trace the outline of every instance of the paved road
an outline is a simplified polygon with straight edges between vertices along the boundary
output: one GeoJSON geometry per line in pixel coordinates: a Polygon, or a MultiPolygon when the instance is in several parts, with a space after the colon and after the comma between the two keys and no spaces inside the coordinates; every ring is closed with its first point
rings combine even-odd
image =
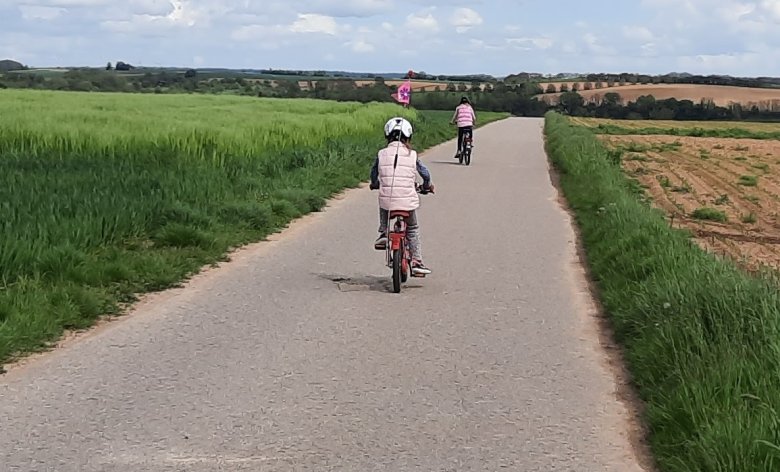
{"type": "Polygon", "coordinates": [[[424,154],[437,186],[437,194],[426,198],[420,214],[424,255],[435,275],[412,282],[399,296],[388,292],[389,273],[372,247],[376,226],[376,194],[366,189],[351,191],[326,211],[300,221],[274,241],[238,253],[233,263],[196,278],[188,287],[151,298],[131,317],[106,325],[75,342],[14,369],[0,380],[0,471],[486,471],[640,471],[628,438],[630,425],[598,338],[572,242],[573,233],[549,180],[539,120],[510,119],[478,130],[473,166],[455,166],[452,142],[424,154]]]}

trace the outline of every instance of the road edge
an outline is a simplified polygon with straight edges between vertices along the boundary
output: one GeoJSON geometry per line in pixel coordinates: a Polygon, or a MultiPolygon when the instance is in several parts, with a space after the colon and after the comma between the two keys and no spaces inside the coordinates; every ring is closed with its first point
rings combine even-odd
{"type": "Polygon", "coordinates": [[[615,339],[613,327],[599,296],[599,290],[588,263],[587,254],[583,243],[580,229],[576,223],[576,219],[561,186],[560,174],[551,161],[547,152],[547,138],[542,129],[548,174],[551,184],[555,191],[554,199],[559,210],[565,215],[566,223],[574,237],[569,246],[573,253],[573,262],[576,268],[570,267],[569,273],[576,287],[580,288],[587,304],[585,317],[592,323],[593,331],[597,336],[595,348],[602,354],[601,362],[612,378],[615,389],[615,394],[625,413],[624,420],[633,455],[641,468],[647,472],[655,472],[659,470],[658,465],[651,451],[649,440],[649,429],[644,420],[645,406],[634,387],[633,378],[628,368],[623,347],[615,339]]]}

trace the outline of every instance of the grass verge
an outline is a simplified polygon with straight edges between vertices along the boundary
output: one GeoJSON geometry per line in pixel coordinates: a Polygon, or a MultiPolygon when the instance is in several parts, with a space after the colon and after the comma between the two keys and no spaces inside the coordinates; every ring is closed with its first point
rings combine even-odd
{"type": "Polygon", "coordinates": [[[698,137],[733,138],[769,140],[776,140],[780,139],[780,132],[770,131],[760,131],[741,128],[672,128],[654,127],[632,128],[623,127],[612,124],[600,124],[590,129],[596,134],[615,135],[664,135],[698,137]]]}
{"type": "MultiPolygon", "coordinates": [[[[423,150],[455,136],[447,113],[405,111],[394,105],[338,104],[301,100],[262,100],[216,97],[67,94],[26,92],[7,96],[9,106],[18,105],[20,113],[15,120],[0,121],[0,365],[26,353],[46,348],[66,330],[87,328],[102,315],[121,313],[123,306],[136,300],[137,294],[174,287],[206,265],[222,260],[230,249],[264,238],[304,214],[321,209],[330,195],[363,182],[382,141],[381,126],[394,113],[402,113],[414,120],[416,149],[423,150]],[[27,123],[21,111],[38,103],[59,117],[43,127],[30,112],[27,123]],[[168,108],[178,106],[178,115],[168,108]],[[143,106],[143,115],[133,112],[143,106]]],[[[482,114],[483,123],[506,117],[501,114],[482,114]]]]}
{"type": "Polygon", "coordinates": [[[780,404],[780,377],[777,366],[780,355],[780,289],[770,281],[744,274],[731,263],[716,258],[699,249],[686,233],[671,229],[660,212],[643,203],[620,168],[619,158],[609,152],[589,130],[572,125],[566,118],[551,112],[546,118],[548,154],[560,174],[562,188],[577,218],[591,271],[618,341],[622,344],[636,388],[646,406],[645,413],[653,454],[662,471],[780,471],[780,420],[776,412],[780,404]]]}

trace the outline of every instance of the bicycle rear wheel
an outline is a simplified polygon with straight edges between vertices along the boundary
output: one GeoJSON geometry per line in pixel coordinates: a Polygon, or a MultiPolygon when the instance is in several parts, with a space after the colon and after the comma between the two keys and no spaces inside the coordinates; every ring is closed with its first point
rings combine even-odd
{"type": "Polygon", "coordinates": [[[471,148],[469,147],[468,149],[464,151],[465,156],[464,157],[465,165],[469,166],[471,162],[471,148]]]}
{"type": "Polygon", "coordinates": [[[392,278],[393,284],[393,289],[394,293],[400,293],[402,281],[401,282],[402,274],[402,263],[403,253],[401,249],[397,249],[393,251],[393,264],[392,262],[393,272],[392,278]]]}

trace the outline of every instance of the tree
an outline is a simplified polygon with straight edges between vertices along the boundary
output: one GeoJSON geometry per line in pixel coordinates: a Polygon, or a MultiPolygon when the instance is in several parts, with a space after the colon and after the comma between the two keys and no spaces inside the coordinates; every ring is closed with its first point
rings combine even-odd
{"type": "Polygon", "coordinates": [[[547,84],[546,93],[556,93],[557,91],[555,84],[551,83],[547,84]]]}
{"type": "Polygon", "coordinates": [[[567,92],[569,91],[569,87],[568,83],[562,83],[560,86],[560,92],[567,92]]]}
{"type": "Polygon", "coordinates": [[[108,62],[106,66],[105,70],[109,71],[113,69],[112,64],[111,62],[108,62]]]}
{"type": "Polygon", "coordinates": [[[118,61],[115,66],[115,70],[120,71],[128,71],[135,68],[135,67],[122,61],[118,61]]]}
{"type": "Polygon", "coordinates": [[[576,82],[572,84],[571,90],[576,92],[580,90],[580,84],[577,82],[576,82]]]}
{"type": "Polygon", "coordinates": [[[197,75],[197,71],[194,69],[189,69],[185,72],[184,77],[187,78],[195,78],[197,75]]]}
{"type": "Polygon", "coordinates": [[[619,94],[614,92],[609,92],[604,95],[604,100],[602,101],[606,104],[611,105],[619,105],[621,101],[621,98],[619,94]]]}
{"type": "Polygon", "coordinates": [[[22,64],[16,61],[10,60],[0,60],[0,72],[6,72],[19,70],[23,70],[27,67],[22,64]]]}
{"type": "Polygon", "coordinates": [[[595,88],[598,89],[602,89],[603,87],[603,83],[601,81],[597,81],[595,84],[595,88]]]}
{"type": "Polygon", "coordinates": [[[567,114],[571,115],[575,115],[584,105],[584,99],[581,95],[574,91],[570,92],[564,92],[560,97],[560,106],[567,114]]]}
{"type": "Polygon", "coordinates": [[[593,88],[593,84],[590,82],[585,82],[584,86],[584,90],[592,90],[593,88]]]}

